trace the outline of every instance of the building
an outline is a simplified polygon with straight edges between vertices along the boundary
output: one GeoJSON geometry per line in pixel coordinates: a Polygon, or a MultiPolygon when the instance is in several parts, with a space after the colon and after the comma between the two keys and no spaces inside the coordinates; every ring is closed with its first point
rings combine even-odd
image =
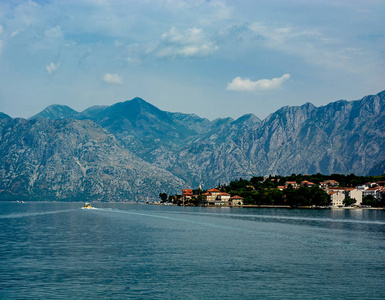
{"type": "Polygon", "coordinates": [[[223,193],[223,192],[218,194],[215,200],[215,205],[219,205],[221,206],[225,205],[229,205],[229,200],[231,196],[231,195],[227,193],[223,193]]]}
{"type": "Polygon", "coordinates": [[[331,192],[339,192],[344,194],[344,199],[348,197],[352,199],[355,199],[356,201],[355,205],[361,205],[362,202],[363,192],[362,190],[356,188],[344,187],[330,187],[328,190],[331,192]]]}
{"type": "Polygon", "coordinates": [[[303,187],[312,187],[316,185],[312,182],[305,180],[303,181],[299,184],[303,187]]]}
{"type": "Polygon", "coordinates": [[[320,182],[319,184],[320,188],[327,189],[325,188],[332,187],[338,187],[339,185],[339,183],[337,181],[333,180],[328,180],[324,182],[320,182]]]}
{"type": "Polygon", "coordinates": [[[329,194],[331,201],[331,206],[336,207],[340,207],[344,206],[343,201],[345,198],[345,193],[341,191],[333,191],[329,193],[329,194]]]}
{"type": "Polygon", "coordinates": [[[327,182],[320,182],[319,185],[320,188],[324,189],[328,187],[328,186],[327,182]]]}
{"type": "Polygon", "coordinates": [[[382,193],[385,193],[385,187],[381,186],[376,186],[378,187],[373,187],[365,189],[362,191],[363,197],[371,195],[372,196],[379,201],[382,199],[382,193]]]}
{"type": "Polygon", "coordinates": [[[289,181],[285,182],[285,188],[288,188],[289,184],[290,185],[294,188],[298,188],[298,185],[296,181],[289,181]]]}
{"type": "Polygon", "coordinates": [[[326,183],[328,187],[338,187],[339,185],[339,183],[337,181],[333,180],[327,180],[326,183]]]}
{"type": "Polygon", "coordinates": [[[221,192],[217,189],[214,188],[209,190],[206,193],[202,194],[202,200],[208,204],[209,205],[223,206],[234,205],[243,205],[243,198],[238,196],[231,197],[231,195],[227,193],[221,192]]]}
{"type": "Polygon", "coordinates": [[[183,200],[191,199],[193,197],[193,193],[192,189],[182,189],[182,194],[183,200]]]}
{"type": "Polygon", "coordinates": [[[229,202],[230,205],[235,206],[239,206],[244,204],[243,199],[243,198],[237,195],[236,196],[230,197],[229,202]]]}
{"type": "Polygon", "coordinates": [[[221,192],[217,189],[213,188],[209,190],[206,193],[202,194],[202,199],[203,201],[208,203],[209,204],[215,204],[217,197],[221,192]]]}

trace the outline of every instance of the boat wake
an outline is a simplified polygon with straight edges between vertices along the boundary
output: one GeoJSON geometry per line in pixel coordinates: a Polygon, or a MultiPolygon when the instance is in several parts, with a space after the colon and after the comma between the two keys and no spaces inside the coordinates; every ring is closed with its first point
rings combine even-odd
{"type": "Polygon", "coordinates": [[[69,209],[67,210],[49,211],[42,212],[26,213],[21,213],[5,215],[0,215],[0,219],[21,218],[28,217],[32,217],[36,216],[53,214],[69,212],[78,210],[76,209],[69,209]]]}

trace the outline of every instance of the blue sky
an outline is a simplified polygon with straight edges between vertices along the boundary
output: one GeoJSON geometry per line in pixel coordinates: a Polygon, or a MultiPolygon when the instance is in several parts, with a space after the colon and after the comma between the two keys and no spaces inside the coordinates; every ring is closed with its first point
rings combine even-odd
{"type": "Polygon", "coordinates": [[[339,99],[354,100],[369,94],[375,94],[385,89],[385,1],[375,0],[267,0],[210,1],[154,0],[133,1],[127,0],[34,0],[0,1],[0,111],[15,117],[30,117],[52,104],[66,104],[79,112],[93,105],[109,105],[139,96],[162,110],[192,113],[211,119],[222,117],[237,118],[244,114],[253,113],[262,119],[284,105],[301,105],[307,102],[320,106],[339,99]]]}

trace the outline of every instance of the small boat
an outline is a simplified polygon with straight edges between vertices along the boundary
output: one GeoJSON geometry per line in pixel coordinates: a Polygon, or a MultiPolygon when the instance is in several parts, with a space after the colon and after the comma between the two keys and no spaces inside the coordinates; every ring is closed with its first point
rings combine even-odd
{"type": "Polygon", "coordinates": [[[83,207],[83,209],[92,209],[92,208],[91,204],[86,202],[83,207]]]}

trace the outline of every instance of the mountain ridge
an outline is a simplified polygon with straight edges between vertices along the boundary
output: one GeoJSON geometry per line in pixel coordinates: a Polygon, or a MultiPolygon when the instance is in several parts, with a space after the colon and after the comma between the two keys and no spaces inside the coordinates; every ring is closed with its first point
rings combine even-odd
{"type": "MultiPolygon", "coordinates": [[[[340,100],[317,107],[308,102],[300,106],[285,106],[261,120],[253,114],[247,114],[236,119],[222,118],[211,121],[196,115],[162,111],[139,97],[109,106],[94,106],[80,112],[61,106],[50,106],[28,120],[31,126],[38,120],[55,121],[58,131],[62,130],[59,123],[65,121],[79,122],[88,128],[94,126],[116,140],[112,143],[118,153],[124,153],[138,164],[142,163],[145,170],[155,168],[158,174],[168,174],[167,189],[177,194],[179,187],[213,186],[236,179],[262,175],[288,175],[292,173],[354,173],[364,175],[382,170],[385,159],[385,90],[375,95],[369,95],[359,100],[350,101],[340,100]]],[[[98,158],[99,164],[109,159],[108,144],[104,147],[91,149],[94,157],[99,157],[96,152],[98,148],[106,157],[98,158]]],[[[72,126],[67,128],[72,128],[62,133],[61,138],[73,140],[72,126]]],[[[148,182],[160,182],[155,176],[149,175],[148,182]]],[[[2,124],[10,122],[9,118],[0,118],[2,124]]],[[[5,165],[0,165],[0,174],[4,174],[5,165]]],[[[136,198],[137,190],[128,195],[136,198]]],[[[6,140],[2,131],[0,137],[0,141],[6,140]]],[[[12,168],[17,170],[19,167],[16,161],[12,168]]],[[[35,134],[34,139],[39,140],[37,130],[35,134]]],[[[43,134],[46,130],[40,126],[39,129],[43,134]]],[[[10,154],[3,150],[2,157],[10,154]]],[[[72,147],[66,155],[73,153],[72,147]]],[[[13,176],[18,176],[15,170],[13,176]]],[[[100,170],[94,174],[101,174],[100,170]]],[[[53,139],[50,144],[55,144],[53,139]]]]}

